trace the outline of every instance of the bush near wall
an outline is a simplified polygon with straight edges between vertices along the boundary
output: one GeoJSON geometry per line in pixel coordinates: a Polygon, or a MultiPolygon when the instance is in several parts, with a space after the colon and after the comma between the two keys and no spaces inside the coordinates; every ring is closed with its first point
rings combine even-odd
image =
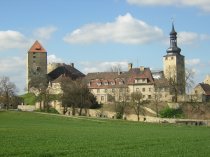
{"type": "Polygon", "coordinates": [[[159,112],[161,118],[179,118],[183,117],[183,112],[181,108],[175,109],[167,107],[165,108],[159,112]]]}
{"type": "Polygon", "coordinates": [[[35,105],[36,101],[36,97],[35,94],[31,93],[26,93],[26,94],[19,96],[22,97],[24,100],[24,105],[35,105]]]}

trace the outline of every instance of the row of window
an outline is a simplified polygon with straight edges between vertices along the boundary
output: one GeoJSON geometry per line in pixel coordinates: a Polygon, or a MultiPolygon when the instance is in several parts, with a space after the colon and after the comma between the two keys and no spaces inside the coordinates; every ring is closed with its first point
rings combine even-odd
{"type": "MultiPolygon", "coordinates": [[[[136,88],[136,92],[146,92],[147,91],[146,88],[142,88],[142,90],[139,89],[141,88],[136,88]]],[[[103,90],[104,93],[107,93],[108,91],[108,89],[102,89],[97,89],[97,93],[98,93],[102,92],[100,91],[103,90]]],[[[126,88],[119,88],[119,92],[123,92],[123,89],[125,91],[126,89],[126,92],[129,92],[129,88],[124,89],[126,88]]],[[[148,92],[152,92],[152,88],[148,88],[148,92]]],[[[113,92],[114,94],[115,90],[114,88],[110,90],[112,91],[110,92],[113,92]]]]}
{"type": "MultiPolygon", "coordinates": [[[[151,99],[153,97],[150,95],[143,95],[143,99],[148,98],[146,99],[151,99]]],[[[105,101],[105,96],[100,96],[99,99],[100,97],[100,101],[105,101]]],[[[121,96],[119,96],[119,100],[123,100],[123,97],[121,96]]],[[[127,97],[127,101],[128,100],[131,98],[127,97]]]]}
{"type": "MultiPolygon", "coordinates": [[[[114,82],[102,82],[104,83],[100,82],[95,83],[98,85],[96,86],[106,85],[104,86],[111,85],[116,85],[116,83],[114,82]]],[[[124,84],[124,82],[122,81],[120,81],[119,84],[120,85],[124,84]]],[[[88,85],[90,86],[90,82],[88,85]]]]}
{"type": "MultiPolygon", "coordinates": [[[[128,88],[124,89],[123,88],[119,88],[119,92],[123,92],[123,90],[127,92],[129,92],[129,89],[128,88]]],[[[102,89],[97,89],[97,93],[100,93],[102,89]]],[[[108,91],[108,89],[104,89],[104,93],[107,93],[108,91]]],[[[111,89],[111,92],[114,93],[115,91],[115,89],[111,89]]]]}
{"type": "Polygon", "coordinates": [[[143,78],[144,79],[135,79],[135,83],[147,83],[147,79],[143,78]]]}
{"type": "MultiPolygon", "coordinates": [[[[141,92],[146,92],[146,88],[142,88],[142,90],[140,91],[140,88],[136,88],[136,92],[141,92]]],[[[148,91],[151,92],[153,90],[150,88],[148,88],[148,91]]]]}

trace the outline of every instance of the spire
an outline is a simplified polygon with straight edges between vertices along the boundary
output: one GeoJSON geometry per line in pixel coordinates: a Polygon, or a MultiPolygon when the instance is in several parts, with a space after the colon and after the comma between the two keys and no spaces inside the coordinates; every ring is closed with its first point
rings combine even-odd
{"type": "Polygon", "coordinates": [[[181,50],[177,45],[177,32],[175,30],[174,26],[174,22],[172,22],[172,29],[170,33],[170,46],[167,50],[167,53],[176,53],[180,54],[181,50]]]}
{"type": "Polygon", "coordinates": [[[35,42],[29,50],[28,52],[41,52],[45,53],[46,51],[40,43],[36,40],[35,42]]]}
{"type": "Polygon", "coordinates": [[[172,22],[172,31],[171,29],[170,35],[177,35],[177,31],[176,33],[174,26],[174,22],[172,22]]]}

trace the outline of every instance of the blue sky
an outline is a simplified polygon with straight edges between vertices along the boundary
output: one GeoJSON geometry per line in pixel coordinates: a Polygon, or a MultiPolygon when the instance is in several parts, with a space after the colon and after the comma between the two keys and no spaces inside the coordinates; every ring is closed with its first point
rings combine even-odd
{"type": "Polygon", "coordinates": [[[186,67],[193,69],[195,73],[195,83],[202,82],[206,75],[210,73],[210,43],[210,20],[210,0],[204,0],[195,1],[189,0],[99,0],[38,0],[34,1],[30,0],[0,0],[0,56],[0,76],[9,76],[14,83],[18,86],[20,92],[22,92],[25,86],[26,72],[26,55],[28,50],[35,40],[39,40],[47,51],[49,62],[62,62],[69,63],[74,62],[76,67],[84,73],[100,71],[106,71],[112,66],[118,64],[126,71],[128,61],[132,62],[134,67],[141,66],[149,67],[154,70],[162,69],[163,65],[162,61],[162,57],[166,54],[166,50],[169,46],[169,33],[171,29],[172,17],[175,23],[175,28],[178,33],[178,44],[186,60],[186,67]]]}

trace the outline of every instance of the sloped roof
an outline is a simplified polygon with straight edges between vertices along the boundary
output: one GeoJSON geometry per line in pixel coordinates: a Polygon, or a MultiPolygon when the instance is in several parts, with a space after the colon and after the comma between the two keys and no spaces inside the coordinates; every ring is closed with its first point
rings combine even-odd
{"type": "Polygon", "coordinates": [[[141,68],[133,68],[128,71],[122,72],[104,72],[88,73],[85,78],[87,82],[91,82],[90,87],[93,88],[110,88],[111,85],[113,88],[113,84],[111,83],[115,83],[114,86],[115,87],[124,87],[130,84],[136,84],[135,81],[135,79],[140,79],[138,78],[146,79],[148,80],[147,84],[155,83],[154,82],[152,75],[152,74],[149,68],[145,68],[142,70],[139,69],[141,68]],[[110,84],[106,85],[102,84],[105,82],[107,82],[110,84]],[[97,83],[101,83],[100,87],[99,85],[98,87],[97,83]]]}
{"type": "Polygon", "coordinates": [[[206,95],[210,95],[210,85],[208,84],[203,83],[199,83],[199,84],[204,91],[206,95]]]}
{"type": "Polygon", "coordinates": [[[75,79],[86,76],[81,72],[72,66],[71,65],[63,64],[62,65],[58,67],[49,73],[48,74],[49,80],[52,81],[56,79],[62,75],[65,75],[65,77],[68,77],[74,80],[75,79]]]}
{"type": "Polygon", "coordinates": [[[161,88],[169,87],[169,82],[166,78],[162,77],[164,78],[156,79],[154,80],[155,82],[156,87],[161,88]]]}
{"type": "Polygon", "coordinates": [[[41,44],[36,40],[35,42],[29,50],[28,52],[30,53],[33,52],[40,52],[44,53],[47,52],[41,44]]]}
{"type": "Polygon", "coordinates": [[[72,80],[70,78],[65,76],[66,75],[61,74],[63,75],[61,75],[57,78],[52,81],[52,83],[60,83],[66,80],[72,80]]]}

